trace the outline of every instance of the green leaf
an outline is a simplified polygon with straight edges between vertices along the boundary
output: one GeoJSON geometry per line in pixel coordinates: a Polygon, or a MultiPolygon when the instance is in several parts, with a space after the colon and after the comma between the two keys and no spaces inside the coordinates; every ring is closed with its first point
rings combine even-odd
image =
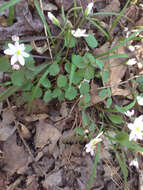
{"type": "Polygon", "coordinates": [[[67,77],[64,75],[59,75],[57,79],[57,84],[59,88],[64,87],[67,85],[67,77]]]}
{"type": "Polygon", "coordinates": [[[86,66],[83,61],[83,58],[79,55],[77,55],[73,54],[72,57],[72,63],[79,68],[85,68],[86,66]]]}
{"type": "MultiPolygon", "coordinates": [[[[40,98],[42,95],[42,89],[39,87],[36,92],[35,97],[36,98],[40,98]]],[[[32,92],[32,94],[35,89],[35,87],[33,87],[32,92]]]]}
{"type": "Polygon", "coordinates": [[[65,97],[69,100],[73,100],[76,96],[77,95],[77,91],[75,87],[71,86],[71,88],[68,88],[65,93],[65,97]]]}
{"type": "Polygon", "coordinates": [[[58,64],[56,63],[58,62],[55,62],[51,64],[49,68],[49,72],[51,76],[55,76],[59,73],[60,69],[58,64]]]}
{"type": "Polygon", "coordinates": [[[25,82],[24,73],[22,69],[21,69],[17,71],[14,71],[11,76],[12,83],[17,86],[22,86],[24,83],[25,82]]]}
{"type": "Polygon", "coordinates": [[[85,94],[89,92],[90,86],[88,82],[82,82],[81,85],[80,90],[80,94],[85,94]]]}
{"type": "Polygon", "coordinates": [[[0,6],[0,12],[2,12],[12,6],[19,2],[21,0],[13,0],[9,1],[0,6]]]}
{"type": "Polygon", "coordinates": [[[65,66],[64,67],[67,73],[70,73],[71,69],[71,63],[70,62],[66,62],[65,66]]]}
{"type": "Polygon", "coordinates": [[[88,45],[92,48],[93,48],[97,47],[98,43],[94,36],[91,34],[89,34],[85,39],[88,45]]]}
{"type": "Polygon", "coordinates": [[[55,88],[52,93],[52,97],[55,98],[56,98],[62,93],[61,89],[57,88],[55,88]]]}
{"type": "Polygon", "coordinates": [[[99,97],[103,99],[107,97],[107,89],[102,89],[101,91],[100,89],[99,96],[99,97]]]}
{"type": "Polygon", "coordinates": [[[85,94],[84,93],[84,98],[83,99],[85,104],[87,104],[91,99],[91,97],[89,93],[85,94]]]}
{"type": "Polygon", "coordinates": [[[65,47],[67,47],[71,48],[75,47],[76,43],[76,39],[71,36],[73,35],[68,34],[70,35],[66,35],[64,39],[65,39],[64,43],[65,47]]]}
{"type": "Polygon", "coordinates": [[[96,62],[94,61],[96,61],[94,57],[91,53],[86,52],[83,58],[85,64],[88,65],[89,63],[93,65],[93,66],[97,66],[95,64],[96,62]]]}
{"type": "Polygon", "coordinates": [[[90,124],[90,118],[88,114],[84,111],[82,111],[82,121],[84,125],[85,126],[89,126],[90,124]]]}
{"type": "Polygon", "coordinates": [[[0,71],[7,72],[11,69],[11,65],[10,65],[8,57],[4,56],[5,57],[0,57],[0,71]]]}
{"type": "Polygon", "coordinates": [[[90,80],[94,78],[94,72],[95,74],[94,69],[94,68],[90,66],[88,66],[85,70],[84,77],[85,79],[90,80]]]}
{"type": "Polygon", "coordinates": [[[23,92],[22,95],[25,101],[29,101],[31,97],[32,93],[31,95],[31,92],[23,92]]]}
{"type": "Polygon", "coordinates": [[[80,83],[82,79],[82,77],[76,72],[74,72],[73,81],[74,84],[76,85],[80,83]]]}
{"type": "Polygon", "coordinates": [[[24,75],[27,80],[32,80],[33,79],[35,75],[34,72],[31,71],[26,69],[27,68],[23,68],[24,75]]]}
{"type": "Polygon", "coordinates": [[[121,113],[123,114],[134,106],[136,102],[136,99],[133,99],[135,100],[128,105],[123,107],[121,107],[117,105],[115,105],[116,110],[121,113]]]}
{"type": "Polygon", "coordinates": [[[116,124],[120,124],[123,123],[123,120],[121,116],[119,115],[112,114],[108,115],[108,117],[112,122],[116,124]]]}
{"type": "Polygon", "coordinates": [[[52,84],[51,86],[51,83],[48,78],[46,78],[42,81],[41,85],[46,88],[51,88],[52,84]]]}
{"type": "Polygon", "coordinates": [[[109,72],[106,70],[102,72],[102,77],[103,83],[107,82],[107,81],[109,77],[109,72]]]}
{"type": "Polygon", "coordinates": [[[27,44],[25,46],[25,51],[28,53],[32,51],[34,49],[31,45],[27,44]]]}
{"type": "Polygon", "coordinates": [[[75,131],[75,133],[80,135],[84,135],[84,129],[80,127],[76,127],[74,131],[75,131]]]}
{"type": "Polygon", "coordinates": [[[26,84],[22,86],[21,90],[24,91],[30,91],[32,88],[33,87],[33,83],[31,82],[27,82],[26,84]]]}
{"type": "Polygon", "coordinates": [[[50,101],[52,98],[52,94],[51,90],[49,90],[45,92],[43,99],[46,103],[50,101]]]}
{"type": "Polygon", "coordinates": [[[96,59],[96,63],[98,68],[102,70],[104,67],[104,62],[102,60],[98,59],[96,59]]]}
{"type": "Polygon", "coordinates": [[[108,98],[106,103],[106,107],[109,108],[111,106],[112,102],[112,98],[108,98]]]}

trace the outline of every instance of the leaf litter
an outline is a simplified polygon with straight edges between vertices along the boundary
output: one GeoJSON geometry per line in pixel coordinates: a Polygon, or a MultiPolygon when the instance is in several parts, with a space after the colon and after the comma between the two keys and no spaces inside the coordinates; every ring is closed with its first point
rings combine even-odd
{"type": "MultiPolygon", "coordinates": [[[[84,150],[84,145],[76,140],[73,129],[79,121],[81,116],[80,113],[76,113],[76,105],[71,117],[68,116],[71,108],[65,101],[58,107],[53,102],[51,105],[45,104],[39,99],[37,99],[34,104],[32,114],[26,114],[26,108],[24,104],[21,106],[14,109],[8,106],[5,110],[1,104],[0,139],[0,153],[4,154],[0,160],[0,166],[3,172],[0,172],[0,188],[4,189],[27,190],[86,190],[90,177],[94,162],[93,158],[86,154],[84,150]],[[72,134],[70,138],[69,134],[72,134]]],[[[15,21],[12,26],[8,26],[4,19],[8,14],[7,10],[1,14],[0,29],[0,40],[6,40],[15,34],[24,37],[28,37],[34,34],[36,36],[43,31],[43,25],[35,9],[32,9],[33,3],[23,0],[15,5],[15,21]]],[[[91,188],[96,190],[103,189],[123,189],[123,181],[119,167],[115,161],[115,157],[108,142],[105,144],[101,144],[102,156],[100,157],[93,183],[91,188]]],[[[108,63],[111,66],[110,77],[103,87],[111,86],[111,92],[112,96],[124,96],[132,99],[129,88],[121,88],[120,83],[126,75],[127,67],[123,62],[126,62],[120,58],[114,58],[111,60],[106,62],[105,69],[108,69],[108,63]]],[[[108,12],[120,12],[121,1],[117,0],[107,1],[95,0],[95,7],[97,11],[108,12]]],[[[63,5],[66,12],[73,6],[73,1],[65,1],[56,0],[52,1],[44,2],[47,6],[44,11],[50,10],[57,11],[63,5]]],[[[91,93],[92,97],[91,104],[92,105],[105,101],[98,96],[98,88],[92,80],[91,87],[91,93]]],[[[137,179],[138,175],[136,171],[130,171],[130,176],[128,182],[129,187],[133,186],[135,190],[137,186],[137,179]]],[[[110,47],[110,43],[104,43],[103,45],[93,50],[95,55],[96,56],[107,51],[110,47]]],[[[100,15],[97,17],[103,20],[103,22],[107,21],[110,16],[104,15],[100,15]]],[[[82,0],[77,3],[85,8],[90,1],[88,3],[82,0]]],[[[126,53],[125,47],[117,49],[118,53],[126,53]]],[[[141,19],[137,22],[140,26],[143,20],[141,19]]],[[[133,6],[132,11],[136,10],[133,6]]],[[[142,49],[142,43],[139,48],[142,49]]]]}

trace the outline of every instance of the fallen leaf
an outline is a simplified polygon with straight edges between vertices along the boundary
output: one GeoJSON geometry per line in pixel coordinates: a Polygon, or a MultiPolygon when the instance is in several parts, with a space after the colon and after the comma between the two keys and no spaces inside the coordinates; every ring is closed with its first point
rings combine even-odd
{"type": "Polygon", "coordinates": [[[0,141],[5,141],[15,132],[16,128],[11,125],[12,123],[15,119],[14,111],[11,109],[12,110],[7,110],[3,111],[2,118],[3,118],[1,122],[0,123],[0,141]]]}
{"type": "Polygon", "coordinates": [[[43,185],[46,189],[48,186],[60,186],[62,183],[62,171],[60,170],[56,172],[55,172],[47,177],[43,183],[43,185]]]}
{"type": "Polygon", "coordinates": [[[25,35],[30,34],[32,35],[34,31],[35,33],[40,33],[43,29],[43,24],[38,14],[37,15],[37,11],[34,11],[32,14],[29,8],[28,4],[25,0],[21,0],[20,2],[15,5],[15,19],[18,21],[11,26],[7,27],[0,27],[0,40],[8,40],[6,39],[11,38],[12,35],[16,35],[21,36],[25,35]]]}
{"type": "MultiPolygon", "coordinates": [[[[111,95],[114,96],[118,95],[120,96],[124,96],[129,98],[132,99],[132,97],[131,93],[129,89],[123,89],[119,87],[119,85],[123,78],[127,69],[127,67],[125,64],[125,60],[124,60],[121,58],[113,58],[109,60],[108,59],[104,60],[105,67],[103,68],[106,70],[108,70],[109,74],[109,78],[107,82],[104,85],[103,83],[103,87],[110,86],[111,91],[111,95]]],[[[102,99],[100,98],[98,94],[99,94],[99,89],[101,88],[92,82],[91,85],[91,105],[96,104],[100,102],[103,102],[107,97],[106,95],[104,99],[102,99]]],[[[97,56],[103,53],[104,53],[109,50],[109,43],[107,42],[102,46],[94,51],[94,55],[97,56]]],[[[116,53],[121,54],[125,54],[126,52],[125,48],[123,45],[116,50],[116,53]]],[[[113,54],[109,54],[110,57],[113,54]]]]}
{"type": "Polygon", "coordinates": [[[12,136],[8,138],[8,140],[4,142],[3,153],[4,151],[4,159],[5,165],[4,170],[11,174],[12,174],[16,172],[19,174],[23,173],[26,169],[28,165],[28,156],[27,151],[26,153],[23,147],[24,146],[18,146],[16,142],[16,134],[13,134],[12,136]]]}
{"type": "MultiPolygon", "coordinates": [[[[118,0],[112,0],[109,5],[108,4],[105,8],[101,9],[100,8],[100,12],[116,12],[116,13],[120,12],[120,1],[118,0]]],[[[102,14],[100,15],[96,15],[96,17],[103,20],[105,18],[109,16],[108,14],[106,15],[102,14]]]]}
{"type": "Polygon", "coordinates": [[[35,144],[36,148],[42,148],[46,145],[50,145],[48,146],[49,148],[49,152],[52,153],[57,142],[61,136],[61,134],[58,130],[56,127],[55,129],[55,127],[44,120],[40,120],[37,125],[36,127],[35,144]]]}
{"type": "Polygon", "coordinates": [[[61,104],[60,113],[62,117],[66,117],[68,115],[69,111],[67,107],[67,103],[65,102],[64,102],[61,104]]]}

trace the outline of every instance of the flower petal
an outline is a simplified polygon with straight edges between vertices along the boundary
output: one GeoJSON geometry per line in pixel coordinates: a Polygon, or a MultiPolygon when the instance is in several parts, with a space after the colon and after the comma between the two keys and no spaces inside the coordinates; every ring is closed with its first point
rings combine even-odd
{"type": "Polygon", "coordinates": [[[128,123],[128,125],[127,125],[130,130],[133,130],[135,127],[133,123],[128,123]]]}
{"type": "Polygon", "coordinates": [[[22,55],[18,55],[18,59],[19,63],[23,66],[25,65],[25,61],[22,55]]]}
{"type": "Polygon", "coordinates": [[[17,55],[13,55],[11,58],[11,65],[14,65],[18,60],[17,55]]]}
{"type": "Polygon", "coordinates": [[[9,49],[14,50],[12,51],[16,52],[16,48],[13,44],[9,43],[8,44],[9,49]]]}
{"type": "Polygon", "coordinates": [[[10,49],[6,49],[5,51],[4,49],[4,53],[7,55],[12,55],[16,53],[14,51],[10,49]]]}
{"type": "Polygon", "coordinates": [[[24,57],[28,57],[31,56],[27,53],[23,51],[22,53],[21,51],[21,55],[24,57]]]}
{"type": "Polygon", "coordinates": [[[19,47],[19,48],[20,51],[24,51],[25,49],[25,45],[24,44],[20,44],[19,47]]]}
{"type": "Polygon", "coordinates": [[[103,130],[102,132],[98,134],[96,138],[98,138],[103,134],[103,130]]]}

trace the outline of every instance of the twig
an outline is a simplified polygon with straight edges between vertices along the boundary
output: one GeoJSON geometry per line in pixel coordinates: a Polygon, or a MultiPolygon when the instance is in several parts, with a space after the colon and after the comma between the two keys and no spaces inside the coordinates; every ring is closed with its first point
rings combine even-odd
{"type": "Polygon", "coordinates": [[[143,75],[136,75],[130,78],[125,81],[118,83],[113,83],[112,85],[108,85],[103,87],[96,88],[99,90],[103,89],[110,88],[121,85],[127,83],[132,80],[137,78],[141,76],[143,76],[143,75]]]}

